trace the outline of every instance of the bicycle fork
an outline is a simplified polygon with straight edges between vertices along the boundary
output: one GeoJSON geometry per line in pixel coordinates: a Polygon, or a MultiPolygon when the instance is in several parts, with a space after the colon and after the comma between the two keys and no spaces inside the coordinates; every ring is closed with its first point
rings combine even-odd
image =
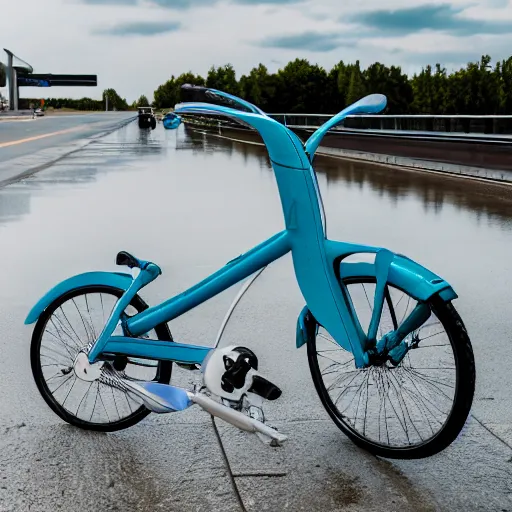
{"type": "Polygon", "coordinates": [[[427,321],[431,313],[429,305],[424,302],[419,302],[414,309],[397,329],[386,333],[380,340],[376,340],[377,331],[381,318],[386,293],[389,270],[394,257],[393,253],[386,249],[382,249],[377,252],[375,260],[376,274],[376,284],[373,310],[367,337],[367,348],[370,362],[377,359],[387,358],[395,367],[401,362],[410,348],[414,347],[414,340],[406,341],[405,338],[411,333],[420,328],[423,323],[427,321]]]}
{"type": "MultiPolygon", "coordinates": [[[[381,339],[377,340],[377,334],[388,289],[390,267],[395,257],[394,253],[386,249],[379,249],[375,251],[363,251],[359,250],[349,251],[346,255],[359,252],[375,252],[374,270],[371,274],[376,280],[372,311],[368,332],[364,333],[348,292],[340,279],[338,284],[343,288],[342,299],[347,312],[347,321],[352,322],[352,332],[358,332],[360,345],[364,363],[360,367],[366,367],[375,364],[382,364],[388,359],[395,367],[401,362],[409,350],[417,346],[417,340],[412,336],[410,340],[405,339],[427,321],[431,313],[430,307],[427,301],[418,300],[418,304],[397,329],[388,332],[381,339]]],[[[296,345],[298,349],[310,339],[316,335],[315,325],[323,325],[312,313],[306,304],[298,319],[296,345]]]]}

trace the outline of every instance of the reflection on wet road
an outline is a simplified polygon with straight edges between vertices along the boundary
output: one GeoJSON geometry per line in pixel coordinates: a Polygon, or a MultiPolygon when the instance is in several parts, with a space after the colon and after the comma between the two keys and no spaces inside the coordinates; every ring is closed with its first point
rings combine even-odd
{"type": "Polygon", "coordinates": [[[80,140],[115,129],[136,116],[134,112],[104,112],[106,113],[67,115],[57,115],[21,121],[0,121],[0,182],[5,179],[5,166],[10,164],[11,160],[36,153],[43,150],[47,153],[57,146],[68,145],[80,140]]]}
{"type": "MultiPolygon", "coordinates": [[[[0,472],[10,476],[0,484],[0,503],[13,510],[52,510],[55,501],[70,511],[76,502],[86,503],[80,510],[97,510],[117,500],[119,510],[237,510],[237,503],[207,416],[192,409],[180,415],[151,416],[132,429],[106,436],[88,435],[64,426],[39,397],[30,372],[29,346],[32,327],[22,326],[28,310],[46,290],[70,275],[91,270],[113,270],[116,252],[123,249],[160,264],[164,274],[141,294],[152,305],[179,292],[284,227],[274,178],[264,148],[210,136],[189,129],[140,131],[134,122],[75,153],[30,178],[0,189],[0,234],[3,270],[0,292],[0,376],[4,392],[1,396],[0,472]]],[[[223,343],[237,343],[256,350],[263,370],[283,388],[283,399],[268,407],[268,419],[289,435],[290,445],[274,451],[222,424],[221,433],[233,475],[247,510],[338,510],[351,505],[353,510],[394,510],[398,502],[403,510],[506,510],[512,506],[512,410],[509,344],[512,330],[512,188],[318,157],[315,162],[326,209],[329,238],[384,246],[413,258],[448,280],[460,296],[455,303],[466,324],[473,343],[477,367],[477,390],[471,419],[462,436],[441,455],[421,461],[386,463],[357,450],[333,425],[316,397],[303,349],[295,350],[295,320],[303,305],[288,254],[265,271],[237,309],[223,343]]],[[[239,288],[234,287],[170,324],[176,339],[189,343],[211,344],[226,309],[239,288]]],[[[177,383],[187,383],[188,374],[176,370],[177,383]]]]}

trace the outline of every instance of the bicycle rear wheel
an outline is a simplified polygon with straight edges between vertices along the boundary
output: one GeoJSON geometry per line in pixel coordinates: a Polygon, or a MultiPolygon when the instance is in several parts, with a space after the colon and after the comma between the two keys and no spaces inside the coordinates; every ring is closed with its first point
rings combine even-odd
{"type": "MultiPolygon", "coordinates": [[[[35,327],[31,344],[31,367],[36,384],[43,398],[53,411],[65,421],[83,429],[108,432],[124,429],[136,424],[151,412],[124,392],[98,381],[86,382],[77,378],[73,369],[74,360],[79,351],[99,335],[115,304],[125,291],[114,287],[100,285],[81,287],[60,296],[42,314],[35,327]]],[[[122,367],[127,376],[143,380],[169,384],[171,378],[172,362],[119,357],[115,363],[105,361],[102,365],[122,367]]],[[[165,341],[173,341],[167,324],[161,324],[149,333],[150,337],[165,341]]],[[[125,312],[130,316],[142,311],[149,306],[136,294],[125,312]]]]}
{"type": "MultiPolygon", "coordinates": [[[[362,369],[355,368],[353,355],[340,347],[320,325],[316,337],[308,343],[308,360],[314,384],[323,405],[337,426],[356,444],[374,454],[385,457],[407,459],[428,457],[444,449],[454,441],[461,431],[470,412],[475,388],[475,364],[471,343],[463,323],[452,304],[435,297],[430,301],[431,314],[429,319],[406,339],[412,339],[416,348],[411,349],[396,368],[390,362],[362,369]]],[[[388,284],[378,337],[398,327],[418,303],[405,292],[388,284]]],[[[372,310],[375,279],[356,277],[344,280],[362,327],[367,332],[372,310]]]]}

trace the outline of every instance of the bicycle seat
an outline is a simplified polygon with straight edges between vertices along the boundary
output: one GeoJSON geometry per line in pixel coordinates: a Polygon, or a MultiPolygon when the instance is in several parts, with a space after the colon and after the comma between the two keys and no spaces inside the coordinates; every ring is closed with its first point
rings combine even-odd
{"type": "Polygon", "coordinates": [[[131,268],[138,268],[143,269],[147,267],[150,262],[144,260],[140,260],[131,254],[125,251],[120,251],[116,257],[116,265],[125,265],[131,268]]]}

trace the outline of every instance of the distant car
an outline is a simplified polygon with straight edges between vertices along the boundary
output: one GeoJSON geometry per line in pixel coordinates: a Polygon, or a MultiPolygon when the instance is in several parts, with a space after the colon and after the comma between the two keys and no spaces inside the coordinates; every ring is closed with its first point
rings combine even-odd
{"type": "Polygon", "coordinates": [[[34,115],[37,116],[43,116],[45,115],[43,110],[40,108],[36,109],[35,108],[34,115]]]}
{"type": "Polygon", "coordinates": [[[150,128],[154,130],[156,127],[156,119],[152,108],[148,106],[146,107],[138,107],[138,124],[139,128],[150,128]]]}

